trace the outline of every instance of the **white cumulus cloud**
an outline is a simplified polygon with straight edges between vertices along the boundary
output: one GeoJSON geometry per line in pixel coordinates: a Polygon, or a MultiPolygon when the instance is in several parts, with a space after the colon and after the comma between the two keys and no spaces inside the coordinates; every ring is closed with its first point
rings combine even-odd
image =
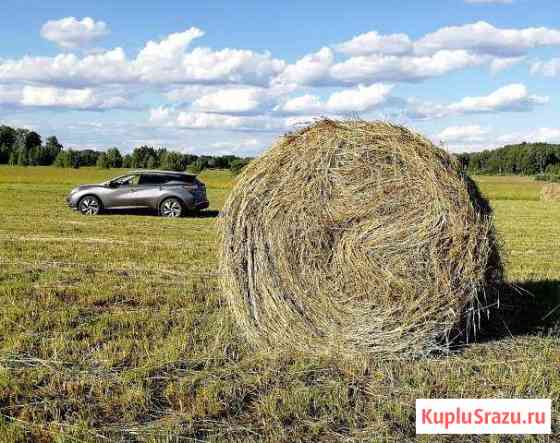
{"type": "Polygon", "coordinates": [[[368,86],[360,85],[356,88],[350,88],[335,92],[330,95],[326,101],[322,101],[318,96],[307,94],[288,100],[276,109],[285,113],[304,114],[337,114],[366,112],[386,102],[394,85],[382,84],[381,83],[368,86]]]}
{"type": "Polygon", "coordinates": [[[52,87],[44,87],[24,86],[22,93],[22,97],[21,104],[24,106],[55,107],[76,108],[89,109],[103,106],[103,103],[96,97],[92,89],[59,89],[52,87]]]}
{"type": "MultiPolygon", "coordinates": [[[[233,135],[232,140],[252,140],[244,132],[260,132],[257,137],[262,140],[313,120],[317,116],[340,117],[350,113],[366,114],[377,109],[412,119],[433,119],[481,113],[527,112],[547,103],[549,99],[545,94],[531,94],[525,85],[514,81],[494,91],[481,89],[479,81],[468,96],[455,101],[441,97],[441,102],[394,96],[395,86],[402,82],[419,82],[469,69],[486,70],[496,74],[517,64],[528,63],[533,74],[560,76],[560,58],[542,61],[530,58],[530,51],[536,48],[560,46],[560,30],[546,27],[502,28],[481,21],[474,23],[443,27],[416,39],[404,33],[362,32],[336,45],[322,47],[289,63],[272,55],[269,51],[238,48],[210,48],[203,45],[205,32],[195,26],[140,44],[139,51],[126,53],[123,48],[82,52],[63,51],[55,56],[12,56],[0,59],[0,103],[6,108],[45,108],[91,110],[134,107],[133,100],[138,100],[137,106],[149,106],[149,123],[137,124],[153,134],[143,134],[144,139],[165,140],[165,136],[178,137],[187,129],[202,139],[208,136],[209,143],[225,140],[224,131],[233,135]]],[[[92,48],[91,44],[110,32],[105,22],[68,17],[45,23],[42,35],[66,49],[92,48]]],[[[483,144],[484,128],[467,125],[449,127],[437,133],[453,143],[483,144]]],[[[554,128],[542,128],[530,135],[554,138],[554,128]]],[[[426,87],[437,93],[446,93],[446,88],[439,88],[435,82],[427,82],[426,87]]],[[[419,97],[429,94],[429,90],[418,92],[419,97]]],[[[64,119],[53,114],[53,121],[64,119]]]]}
{"type": "Polygon", "coordinates": [[[104,110],[108,109],[130,107],[129,99],[123,95],[119,95],[112,91],[98,91],[91,88],[75,89],[59,88],[47,86],[36,86],[26,85],[19,88],[0,86],[0,103],[20,107],[35,107],[86,110],[104,110]]]}
{"type": "Polygon", "coordinates": [[[283,126],[269,117],[263,116],[241,116],[202,112],[190,111],[178,111],[174,109],[163,107],[158,107],[150,111],[150,121],[153,125],[185,129],[212,129],[249,131],[279,129],[283,126]]]}
{"type": "Polygon", "coordinates": [[[81,20],[79,20],[74,17],[67,17],[59,20],[54,20],[48,21],[41,27],[41,36],[47,40],[51,41],[63,48],[68,49],[72,49],[84,47],[89,45],[93,42],[109,34],[110,30],[106,23],[102,21],[96,21],[90,17],[86,17],[81,20]]]}
{"type": "Polygon", "coordinates": [[[560,77],[560,58],[554,58],[547,61],[536,61],[531,64],[531,74],[540,74],[546,77],[560,77]]]}
{"type": "Polygon", "coordinates": [[[207,48],[199,47],[189,50],[189,46],[193,40],[204,35],[198,28],[191,28],[183,32],[172,34],[158,42],[149,41],[134,59],[129,59],[121,48],[81,57],[71,54],[62,54],[52,57],[38,57],[26,56],[19,59],[0,59],[0,82],[15,81],[31,81],[69,87],[86,86],[107,83],[133,83],[162,85],[177,84],[219,84],[232,83],[265,85],[284,69],[285,63],[272,57],[268,52],[259,53],[249,50],[228,48],[216,51],[207,48]]]}
{"type": "Polygon", "coordinates": [[[327,47],[323,47],[317,52],[313,54],[309,54],[296,61],[294,64],[288,65],[275,81],[278,83],[284,83],[289,84],[293,83],[301,85],[310,85],[318,83],[328,77],[329,69],[334,62],[334,54],[333,50],[327,47]]]}
{"type": "Polygon", "coordinates": [[[444,49],[462,49],[474,51],[481,54],[488,54],[501,57],[508,57],[524,55],[531,48],[560,45],[560,30],[543,27],[535,27],[519,29],[505,29],[497,28],[486,22],[480,21],[475,23],[466,25],[445,27],[426,35],[415,43],[415,51],[420,54],[431,54],[444,49]]]}
{"type": "Polygon", "coordinates": [[[281,106],[277,109],[288,113],[305,113],[303,114],[312,113],[320,113],[324,111],[324,105],[319,96],[310,94],[306,94],[288,100],[281,106]]]}
{"type": "Polygon", "coordinates": [[[385,102],[393,88],[393,85],[383,84],[373,84],[369,86],[360,85],[355,89],[348,89],[332,93],[327,101],[326,106],[327,110],[335,113],[358,112],[365,112],[385,102]]]}
{"type": "Polygon", "coordinates": [[[253,87],[242,87],[238,88],[221,89],[201,96],[192,103],[192,108],[196,110],[208,112],[227,113],[250,113],[255,112],[261,109],[269,99],[268,92],[266,89],[253,87]]]}
{"type": "Polygon", "coordinates": [[[420,101],[413,98],[407,100],[405,114],[410,118],[418,120],[423,120],[446,117],[453,115],[474,114],[508,112],[529,112],[537,106],[545,105],[549,100],[549,96],[540,96],[529,93],[525,85],[516,83],[504,86],[485,96],[466,97],[456,102],[448,104],[442,104],[420,101]]]}
{"type": "Polygon", "coordinates": [[[524,142],[537,142],[560,143],[560,128],[541,127],[533,130],[516,132],[500,135],[502,136],[497,137],[497,141],[501,144],[511,144],[524,142]]]}
{"type": "Polygon", "coordinates": [[[303,122],[309,123],[313,121],[313,117],[306,116],[290,117],[286,117],[267,115],[258,115],[252,116],[232,115],[192,111],[182,111],[170,108],[161,107],[150,110],[150,123],[155,127],[163,127],[179,129],[220,130],[225,130],[245,132],[279,132],[293,129],[303,122]]]}
{"type": "Polygon", "coordinates": [[[331,86],[354,85],[375,82],[413,82],[443,75],[450,72],[474,66],[479,66],[489,62],[491,57],[476,54],[463,50],[442,50],[430,55],[420,56],[411,54],[407,55],[389,55],[382,53],[375,53],[368,55],[353,56],[342,61],[336,63],[333,50],[325,47],[316,53],[307,55],[285,69],[273,82],[278,83],[296,84],[302,86],[331,86]]]}
{"type": "Polygon", "coordinates": [[[412,43],[408,35],[403,33],[386,35],[382,35],[375,31],[371,31],[354,37],[350,40],[336,45],[336,51],[353,56],[369,55],[375,53],[391,55],[397,55],[409,53],[413,47],[412,43]]]}
{"type": "Polygon", "coordinates": [[[5,85],[0,85],[0,104],[7,105],[16,105],[20,103],[22,96],[21,89],[19,88],[10,87],[5,85]]]}
{"type": "Polygon", "coordinates": [[[0,81],[7,82],[33,82],[61,86],[74,87],[96,85],[108,83],[129,83],[138,79],[137,73],[132,68],[124,52],[120,47],[98,54],[79,57],[74,54],[60,54],[54,57],[36,57],[26,56],[20,59],[0,60],[0,81]]]}
{"type": "Polygon", "coordinates": [[[474,97],[465,97],[460,101],[449,106],[450,112],[467,113],[479,113],[503,111],[526,111],[531,110],[534,106],[546,104],[549,99],[548,97],[529,94],[525,85],[521,84],[510,84],[499,89],[486,96],[474,97]]]}
{"type": "Polygon", "coordinates": [[[144,47],[139,53],[136,60],[139,65],[143,66],[147,66],[154,64],[162,67],[166,64],[173,68],[173,63],[177,61],[184,53],[186,49],[194,39],[204,36],[204,32],[196,27],[192,27],[183,32],[170,34],[165,38],[158,42],[152,41],[148,41],[144,47]]]}
{"type": "Polygon", "coordinates": [[[415,81],[443,75],[456,70],[474,66],[479,66],[485,63],[488,59],[464,50],[441,50],[432,55],[426,56],[395,56],[377,55],[352,57],[345,61],[335,64],[330,70],[331,77],[338,82],[349,84],[363,83],[368,80],[373,81],[415,81]]]}
{"type": "Polygon", "coordinates": [[[214,51],[208,48],[198,47],[189,52],[180,52],[173,57],[165,53],[159,58],[155,53],[148,56],[142,52],[132,65],[139,71],[141,81],[155,83],[193,83],[210,84],[231,83],[264,85],[268,83],[272,77],[280,73],[284,68],[285,62],[273,58],[269,52],[259,53],[250,50],[226,48],[218,51],[214,51]]]}
{"type": "Polygon", "coordinates": [[[493,74],[495,74],[499,72],[509,68],[524,61],[526,57],[524,56],[518,57],[494,58],[490,64],[490,69],[493,74]]]}
{"type": "Polygon", "coordinates": [[[480,142],[484,141],[485,137],[489,132],[489,130],[478,125],[467,125],[463,126],[451,126],[444,129],[435,136],[439,140],[446,142],[460,142],[467,143],[480,142]]]}
{"type": "Polygon", "coordinates": [[[216,91],[216,87],[212,85],[195,85],[187,85],[179,87],[175,87],[169,91],[164,94],[167,100],[178,103],[191,102],[204,95],[209,94],[216,91]]]}

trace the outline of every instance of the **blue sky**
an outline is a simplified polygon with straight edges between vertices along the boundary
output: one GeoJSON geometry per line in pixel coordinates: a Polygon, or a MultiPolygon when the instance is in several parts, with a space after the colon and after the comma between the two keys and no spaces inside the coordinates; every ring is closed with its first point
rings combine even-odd
{"type": "Polygon", "coordinates": [[[0,24],[0,98],[0,123],[33,128],[44,136],[57,135],[66,147],[103,149],[116,145],[125,152],[143,143],[197,153],[254,155],[266,148],[276,136],[321,116],[340,118],[357,115],[365,119],[386,119],[412,127],[453,151],[473,151],[524,140],[560,142],[560,121],[558,85],[560,74],[560,6],[552,0],[430,0],[398,2],[288,2],[88,1],[4,1],[0,24]]]}

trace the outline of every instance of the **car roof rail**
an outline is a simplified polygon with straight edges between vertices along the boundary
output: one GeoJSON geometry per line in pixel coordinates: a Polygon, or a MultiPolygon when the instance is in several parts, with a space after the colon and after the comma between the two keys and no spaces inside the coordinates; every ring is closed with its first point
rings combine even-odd
{"type": "Polygon", "coordinates": [[[164,174],[183,175],[189,175],[194,176],[195,174],[184,172],[179,171],[161,170],[139,169],[135,169],[133,170],[129,170],[128,173],[131,174],[140,174],[144,173],[157,174],[164,174]]]}

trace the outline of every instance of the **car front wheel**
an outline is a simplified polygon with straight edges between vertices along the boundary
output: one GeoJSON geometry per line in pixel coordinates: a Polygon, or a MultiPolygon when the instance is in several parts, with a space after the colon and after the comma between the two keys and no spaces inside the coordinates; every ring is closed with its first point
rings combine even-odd
{"type": "Polygon", "coordinates": [[[80,200],[78,207],[80,212],[84,215],[95,215],[99,214],[101,208],[101,204],[98,198],[91,196],[86,196],[80,200]]]}
{"type": "Polygon", "coordinates": [[[174,198],[168,198],[161,203],[160,208],[160,215],[164,217],[180,217],[183,213],[183,207],[181,203],[178,199],[174,198]]]}

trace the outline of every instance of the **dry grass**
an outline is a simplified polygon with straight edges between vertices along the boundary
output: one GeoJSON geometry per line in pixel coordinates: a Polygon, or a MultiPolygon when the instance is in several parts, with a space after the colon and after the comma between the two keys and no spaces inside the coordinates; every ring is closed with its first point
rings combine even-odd
{"type": "MultiPolygon", "coordinates": [[[[537,201],[541,183],[515,177],[477,177],[482,192],[491,198],[498,231],[505,243],[507,280],[533,292],[533,297],[520,292],[518,299],[530,299],[533,305],[517,310],[519,315],[490,320],[502,331],[450,354],[412,360],[382,361],[376,358],[310,356],[295,352],[256,352],[248,347],[238,327],[230,320],[228,307],[217,284],[216,217],[190,217],[173,220],[139,214],[107,214],[86,218],[64,207],[64,194],[77,184],[101,181],[123,172],[84,168],[76,171],[49,167],[27,168],[0,166],[0,443],[56,442],[252,442],[373,441],[377,442],[488,441],[496,442],[559,441],[560,431],[560,267],[560,206],[537,201]],[[549,437],[509,436],[421,437],[414,434],[415,398],[552,398],[554,434],[549,437]],[[81,238],[126,240],[126,245],[109,242],[82,243],[81,238]],[[77,242],[25,240],[72,238],[77,242]]],[[[201,179],[207,184],[212,210],[220,210],[232,186],[230,171],[205,171],[201,179]]],[[[501,312],[510,313],[514,307],[504,307],[501,312]]]]}
{"type": "Polygon", "coordinates": [[[345,352],[364,352],[384,356],[417,356],[444,349],[474,329],[479,315],[489,302],[486,298],[501,280],[502,270],[489,206],[472,181],[463,175],[454,159],[422,137],[403,128],[380,122],[338,121],[323,120],[292,135],[283,137],[266,153],[246,168],[225,205],[221,224],[223,288],[234,318],[252,344],[263,347],[321,351],[336,349],[345,352]]]}
{"type": "Polygon", "coordinates": [[[550,183],[543,186],[541,190],[540,197],[542,201],[549,202],[560,202],[560,184],[550,183]]]}

